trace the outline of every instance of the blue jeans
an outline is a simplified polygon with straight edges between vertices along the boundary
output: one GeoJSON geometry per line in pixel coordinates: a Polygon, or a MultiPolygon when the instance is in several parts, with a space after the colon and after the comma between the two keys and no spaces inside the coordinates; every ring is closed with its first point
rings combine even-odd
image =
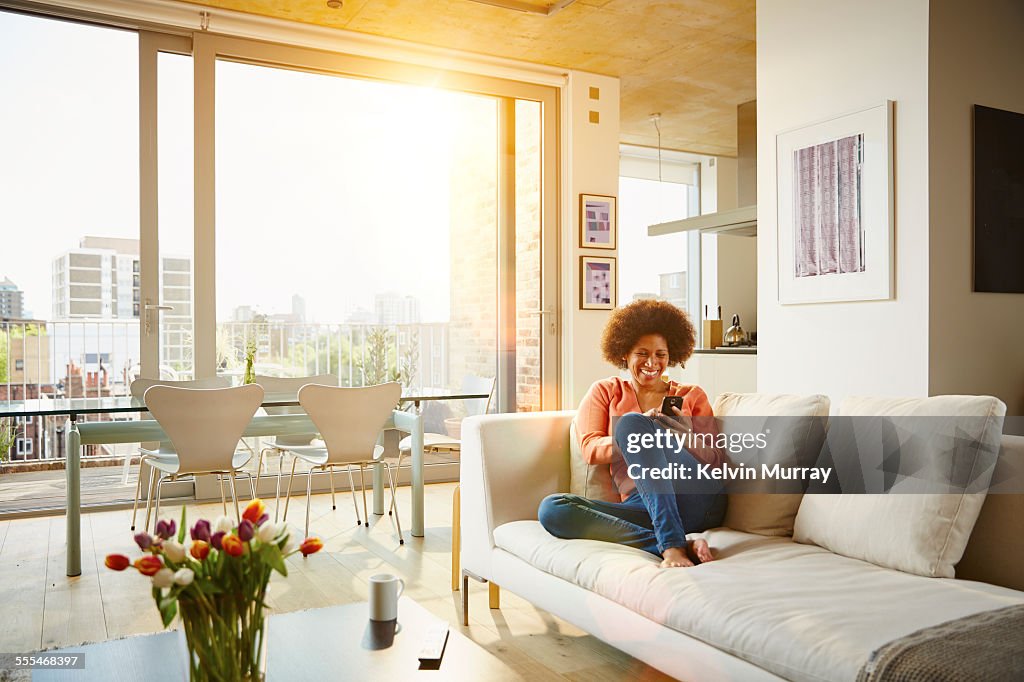
{"type": "Polygon", "coordinates": [[[629,443],[638,444],[643,434],[652,434],[665,428],[643,414],[631,413],[617,419],[614,438],[628,465],[638,464],[642,471],[664,468],[671,464],[687,465],[693,477],[689,479],[654,479],[646,477],[635,479],[636,489],[625,501],[619,503],[605,502],[569,494],[551,494],[540,503],[538,518],[543,527],[554,536],[567,539],[593,539],[635,547],[660,557],[667,548],[685,547],[685,535],[721,525],[727,501],[721,481],[698,479],[695,472],[700,462],[684,449],[677,452],[673,448],[640,447],[638,452],[630,452],[629,443]]]}

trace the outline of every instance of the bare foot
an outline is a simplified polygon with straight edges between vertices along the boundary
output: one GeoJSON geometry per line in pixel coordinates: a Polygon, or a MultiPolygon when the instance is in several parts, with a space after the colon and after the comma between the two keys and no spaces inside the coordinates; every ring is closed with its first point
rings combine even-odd
{"type": "Polygon", "coordinates": [[[694,540],[691,544],[691,549],[701,563],[704,563],[716,560],[706,540],[701,538],[694,540]]]}
{"type": "Polygon", "coordinates": [[[660,565],[662,568],[683,567],[690,567],[694,566],[693,562],[688,558],[686,553],[685,548],[667,548],[663,554],[663,560],[660,565]]]}

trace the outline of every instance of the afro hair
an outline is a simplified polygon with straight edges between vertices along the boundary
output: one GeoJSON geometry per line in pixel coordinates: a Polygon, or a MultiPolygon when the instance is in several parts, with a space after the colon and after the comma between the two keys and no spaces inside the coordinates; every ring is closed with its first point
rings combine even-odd
{"type": "Polygon", "coordinates": [[[665,338],[669,352],[669,366],[684,362],[692,355],[696,341],[696,331],[686,312],[669,302],[645,299],[636,301],[613,311],[603,333],[601,345],[603,356],[607,361],[621,369],[626,368],[625,358],[641,337],[651,334],[659,334],[665,338]]]}

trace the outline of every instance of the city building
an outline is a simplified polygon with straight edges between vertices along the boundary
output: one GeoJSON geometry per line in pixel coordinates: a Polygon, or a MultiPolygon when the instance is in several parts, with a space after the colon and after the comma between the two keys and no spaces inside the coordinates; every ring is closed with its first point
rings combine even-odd
{"type": "Polygon", "coordinates": [[[0,329],[0,342],[5,345],[0,351],[7,358],[6,375],[0,374],[0,380],[13,384],[49,384],[52,376],[50,356],[51,352],[51,342],[46,322],[38,320],[23,320],[0,329]]]}
{"type": "Polygon", "coordinates": [[[344,320],[344,325],[362,325],[373,324],[376,318],[373,312],[357,306],[351,310],[344,320]]]}
{"type": "Polygon", "coordinates": [[[0,319],[19,319],[24,316],[23,303],[23,293],[14,282],[5,277],[0,284],[0,319]]]}
{"type": "Polygon", "coordinates": [[[687,282],[686,271],[659,274],[660,298],[671,303],[686,311],[687,301],[687,282]]]}
{"type": "MultiPolygon", "coordinates": [[[[66,361],[79,362],[98,370],[98,362],[110,367],[120,367],[137,359],[139,346],[137,322],[141,316],[141,298],[139,241],[134,239],[94,236],[86,236],[81,239],[77,248],[67,250],[52,260],[52,305],[53,321],[59,324],[53,335],[56,349],[68,349],[66,361]],[[111,343],[114,354],[120,349],[125,357],[116,357],[106,352],[89,354],[89,343],[84,337],[97,329],[87,323],[120,319],[134,324],[116,330],[123,343],[111,343]]],[[[190,373],[192,368],[192,261],[190,257],[164,256],[160,260],[160,278],[161,304],[172,307],[161,314],[161,365],[179,373],[190,373]]]]}
{"type": "Polygon", "coordinates": [[[403,296],[392,291],[374,295],[374,308],[376,316],[376,323],[381,325],[408,324],[420,323],[421,317],[419,299],[411,295],[403,296]]]}
{"type": "Polygon", "coordinates": [[[79,247],[64,252],[53,260],[52,275],[52,305],[53,319],[110,319],[139,318],[140,312],[139,241],[132,239],[87,236],[80,240],[79,247]]]}

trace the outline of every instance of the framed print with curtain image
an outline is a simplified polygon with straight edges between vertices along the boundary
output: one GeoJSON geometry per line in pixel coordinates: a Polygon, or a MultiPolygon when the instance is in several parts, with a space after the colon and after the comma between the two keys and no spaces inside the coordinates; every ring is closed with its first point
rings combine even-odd
{"type": "Polygon", "coordinates": [[[893,101],[777,134],[778,223],[777,228],[779,302],[789,304],[892,299],[894,289],[893,162],[893,101]]]}

